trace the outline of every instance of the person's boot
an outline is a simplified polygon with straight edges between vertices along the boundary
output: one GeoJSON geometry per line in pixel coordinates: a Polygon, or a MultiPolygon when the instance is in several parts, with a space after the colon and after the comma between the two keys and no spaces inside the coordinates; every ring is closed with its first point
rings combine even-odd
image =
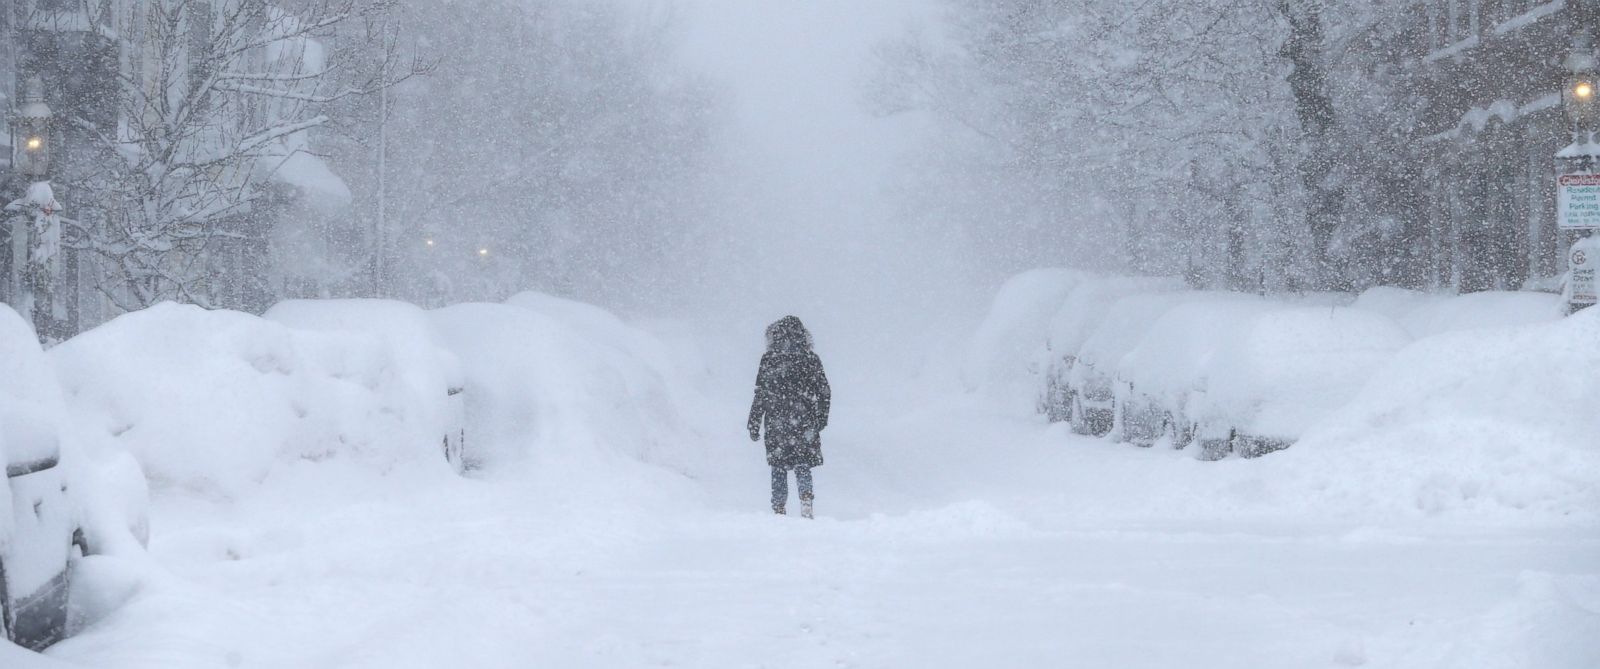
{"type": "Polygon", "coordinates": [[[810,519],[814,519],[814,514],[813,499],[804,499],[802,502],[802,509],[801,514],[803,518],[810,519]]]}
{"type": "Polygon", "coordinates": [[[781,505],[774,505],[773,510],[776,515],[786,515],[786,510],[785,506],[781,505]]]}

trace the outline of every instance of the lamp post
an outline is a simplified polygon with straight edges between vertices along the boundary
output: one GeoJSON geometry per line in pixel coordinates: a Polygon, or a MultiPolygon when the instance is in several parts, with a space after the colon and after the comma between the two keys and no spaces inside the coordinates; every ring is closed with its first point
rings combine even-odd
{"type": "Polygon", "coordinates": [[[1563,157],[1575,159],[1579,169],[1586,172],[1592,170],[1594,155],[1593,150],[1595,121],[1600,114],[1600,107],[1597,103],[1597,97],[1600,93],[1600,81],[1596,77],[1597,63],[1592,39],[1588,34],[1580,32],[1572,38],[1568,53],[1562,62],[1566,73],[1562,94],[1563,107],[1571,128],[1572,145],[1563,151],[1563,157]]]}
{"type": "Polygon", "coordinates": [[[1557,180],[1558,227],[1564,231],[1573,231],[1578,237],[1571,246],[1567,255],[1568,269],[1562,286],[1568,314],[1597,303],[1596,266],[1600,264],[1600,239],[1587,232],[1600,227],[1600,175],[1593,173],[1600,149],[1595,140],[1595,128],[1600,118],[1600,77],[1596,77],[1597,63],[1593,40],[1587,33],[1581,32],[1574,36],[1563,64],[1566,74],[1562,95],[1563,107],[1571,129],[1572,142],[1556,154],[1558,164],[1565,163],[1557,180]]]}
{"type": "Polygon", "coordinates": [[[61,252],[60,204],[55,200],[49,179],[53,146],[51,136],[53,113],[45,101],[43,80],[36,74],[26,78],[20,104],[11,116],[10,123],[13,138],[12,167],[28,184],[21,197],[7,204],[6,211],[22,214],[11,218],[13,284],[18,290],[16,305],[19,311],[30,315],[37,334],[44,342],[59,339],[62,333],[57,332],[54,295],[61,252]]]}

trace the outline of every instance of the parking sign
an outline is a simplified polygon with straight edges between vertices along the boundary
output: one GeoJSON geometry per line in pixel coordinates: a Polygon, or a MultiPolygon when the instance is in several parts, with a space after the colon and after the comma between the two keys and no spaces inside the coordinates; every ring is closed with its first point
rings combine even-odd
{"type": "Polygon", "coordinates": [[[1564,174],[1557,177],[1558,225],[1560,229],[1569,230],[1600,229],[1600,174],[1564,174]]]}

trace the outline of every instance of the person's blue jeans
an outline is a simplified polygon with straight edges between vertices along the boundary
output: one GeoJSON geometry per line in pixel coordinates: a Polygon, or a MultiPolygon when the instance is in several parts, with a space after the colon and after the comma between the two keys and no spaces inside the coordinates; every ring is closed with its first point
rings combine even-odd
{"type": "MultiPolygon", "coordinates": [[[[775,512],[785,509],[788,496],[788,474],[786,469],[781,467],[771,467],[772,505],[775,512]]],[[[801,501],[806,502],[813,500],[813,480],[810,467],[802,465],[794,467],[795,477],[799,490],[799,497],[801,501]]]]}

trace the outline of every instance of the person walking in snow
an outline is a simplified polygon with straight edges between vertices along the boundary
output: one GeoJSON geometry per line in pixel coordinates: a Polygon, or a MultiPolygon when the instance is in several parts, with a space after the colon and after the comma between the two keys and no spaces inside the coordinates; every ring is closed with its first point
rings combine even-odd
{"type": "Polygon", "coordinates": [[[804,518],[813,518],[813,483],[811,469],[823,465],[819,434],[827,427],[831,401],[831,390],[820,359],[813,351],[811,336],[798,318],[787,315],[766,329],[767,350],[761,358],[754,395],[747,425],[752,442],[760,440],[765,427],[765,447],[768,463],[771,468],[772,508],[776,514],[785,514],[788,497],[788,471],[794,471],[804,518]]]}

